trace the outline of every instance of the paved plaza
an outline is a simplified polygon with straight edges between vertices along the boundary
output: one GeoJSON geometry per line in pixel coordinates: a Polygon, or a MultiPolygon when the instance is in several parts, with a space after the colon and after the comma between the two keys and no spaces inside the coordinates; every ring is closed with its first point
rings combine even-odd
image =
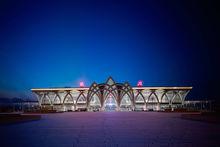
{"type": "Polygon", "coordinates": [[[76,147],[80,146],[85,147],[136,147],[159,146],[159,147],[174,146],[183,147],[188,146],[220,146],[220,125],[216,124],[180,119],[181,113],[170,113],[148,112],[74,112],[65,112],[67,113],[46,114],[42,115],[42,119],[38,121],[34,121],[23,123],[0,126],[1,134],[1,147],[9,147],[13,146],[24,147],[76,147]]]}

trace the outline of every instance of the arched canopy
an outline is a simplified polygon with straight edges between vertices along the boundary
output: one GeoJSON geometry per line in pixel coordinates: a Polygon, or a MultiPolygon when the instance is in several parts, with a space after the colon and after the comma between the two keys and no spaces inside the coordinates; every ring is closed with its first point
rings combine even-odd
{"type": "Polygon", "coordinates": [[[193,87],[134,87],[132,88],[128,82],[122,83],[116,83],[111,76],[105,82],[98,84],[94,82],[90,87],[70,88],[58,88],[36,89],[31,90],[36,94],[40,105],[63,105],[68,106],[72,105],[76,108],[83,106],[89,107],[87,106],[93,106],[101,108],[101,110],[105,110],[106,103],[113,104],[117,107],[116,110],[124,110],[120,108],[130,108],[134,109],[136,104],[137,105],[148,107],[146,106],[150,105],[155,105],[163,107],[175,105],[175,104],[179,106],[180,104],[184,105],[184,103],[186,96],[193,87]]]}
{"type": "Polygon", "coordinates": [[[95,94],[91,97],[89,105],[92,106],[100,106],[101,108],[101,103],[99,97],[98,98],[97,94],[95,94]]]}
{"type": "Polygon", "coordinates": [[[128,97],[133,105],[134,102],[134,96],[132,88],[128,82],[124,83],[120,91],[120,105],[122,100],[126,95],[127,99],[128,97]]]}
{"type": "Polygon", "coordinates": [[[97,95],[100,100],[101,98],[101,92],[98,84],[94,82],[90,87],[87,95],[87,100],[89,104],[90,102],[93,97],[93,95],[97,95]]]}
{"type": "Polygon", "coordinates": [[[119,107],[123,101],[123,104],[127,103],[125,104],[133,105],[134,101],[134,96],[132,88],[128,82],[122,83],[116,83],[111,76],[106,81],[105,83],[98,84],[94,82],[90,87],[87,95],[88,105],[91,105],[93,99],[99,99],[100,104],[104,107],[104,105],[110,101],[112,104],[116,104],[119,107]]]}

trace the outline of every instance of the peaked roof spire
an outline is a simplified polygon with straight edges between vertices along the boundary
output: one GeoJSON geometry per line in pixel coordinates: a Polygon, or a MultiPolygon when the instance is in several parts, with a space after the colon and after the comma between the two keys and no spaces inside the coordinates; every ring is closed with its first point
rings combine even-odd
{"type": "Polygon", "coordinates": [[[112,85],[115,83],[112,77],[110,75],[106,82],[107,83],[105,84],[112,85]]]}

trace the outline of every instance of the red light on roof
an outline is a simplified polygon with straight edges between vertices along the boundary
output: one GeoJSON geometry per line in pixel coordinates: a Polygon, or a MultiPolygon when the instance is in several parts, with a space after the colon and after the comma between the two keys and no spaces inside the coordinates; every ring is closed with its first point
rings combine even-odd
{"type": "Polygon", "coordinates": [[[85,87],[84,82],[81,82],[79,83],[80,87],[84,87],[84,85],[85,87]]]}
{"type": "Polygon", "coordinates": [[[143,81],[141,80],[139,80],[137,84],[138,87],[142,87],[143,85],[143,81]]]}

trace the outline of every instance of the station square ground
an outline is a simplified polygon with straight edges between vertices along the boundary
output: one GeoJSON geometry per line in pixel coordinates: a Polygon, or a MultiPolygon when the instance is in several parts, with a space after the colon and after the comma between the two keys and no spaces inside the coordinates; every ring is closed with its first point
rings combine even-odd
{"type": "Polygon", "coordinates": [[[193,146],[220,147],[220,124],[207,123],[198,121],[185,120],[180,117],[182,113],[151,112],[77,112],[67,112],[63,113],[47,114],[42,115],[42,119],[38,121],[34,121],[23,123],[0,126],[1,134],[1,138],[0,147],[22,147],[26,146],[31,147],[131,147],[142,147],[155,146],[164,147],[169,146],[178,147],[185,146],[189,147],[193,146]]]}

